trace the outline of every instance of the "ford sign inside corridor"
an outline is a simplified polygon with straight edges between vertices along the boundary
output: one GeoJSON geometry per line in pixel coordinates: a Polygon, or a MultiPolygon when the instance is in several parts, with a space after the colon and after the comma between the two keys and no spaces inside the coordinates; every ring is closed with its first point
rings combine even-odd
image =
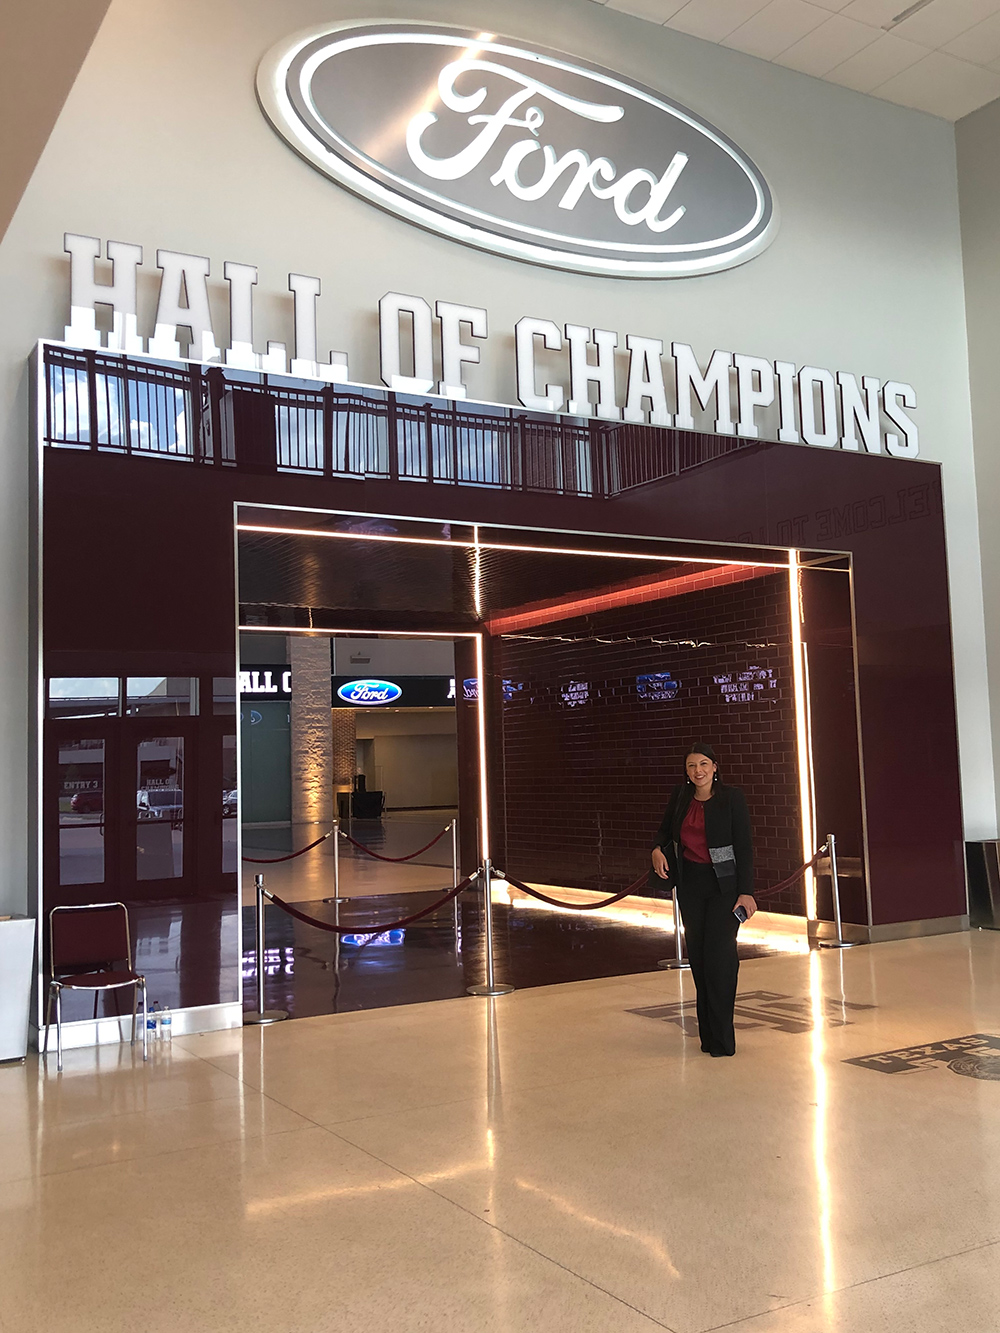
{"type": "Polygon", "coordinates": [[[336,691],[339,698],[350,705],[367,706],[390,704],[398,700],[403,692],[399,685],[392,682],[373,679],[358,679],[341,685],[336,691]]]}
{"type": "Polygon", "coordinates": [[[617,276],[674,277],[715,271],[746,262],[771,242],[776,224],[771,192],[758,168],[731,140],[700,117],[662,95],[596,65],[510,39],[432,24],[341,24],[288,39],[268,52],[258,71],[258,95],[268,117],[293,148],[321,171],[387,210],[454,239],[515,258],[576,271],[617,276]]]}

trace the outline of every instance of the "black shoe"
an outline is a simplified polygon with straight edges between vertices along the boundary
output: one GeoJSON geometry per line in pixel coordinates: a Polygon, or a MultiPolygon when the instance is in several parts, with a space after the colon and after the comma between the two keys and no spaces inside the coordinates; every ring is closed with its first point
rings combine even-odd
{"type": "Polygon", "coordinates": [[[714,1058],[731,1057],[735,1055],[735,1051],[712,1050],[708,1053],[714,1058]]]}

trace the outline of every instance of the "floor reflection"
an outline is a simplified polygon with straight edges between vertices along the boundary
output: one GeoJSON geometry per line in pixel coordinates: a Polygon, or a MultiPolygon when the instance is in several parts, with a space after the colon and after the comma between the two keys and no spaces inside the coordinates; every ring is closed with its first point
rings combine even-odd
{"type": "MultiPolygon", "coordinates": [[[[338,952],[337,936],[299,922],[272,906],[266,908],[265,1008],[285,1009],[294,1018],[464,996],[467,986],[483,981],[485,968],[480,896],[471,890],[459,899],[457,948],[454,916],[450,905],[416,923],[385,934],[377,926],[409,915],[440,897],[440,890],[353,898],[340,906],[340,924],[358,928],[344,936],[338,952]]],[[[657,962],[671,952],[672,937],[662,930],[588,913],[574,914],[502,901],[493,902],[496,975],[519,989],[659,970],[657,962]]],[[[252,1009],[256,1000],[253,909],[243,907],[243,969],[245,1006],[252,1009]]],[[[293,904],[318,919],[334,923],[336,907],[316,900],[293,904]]],[[[759,945],[741,945],[741,957],[764,956],[771,951],[759,945]]]]}

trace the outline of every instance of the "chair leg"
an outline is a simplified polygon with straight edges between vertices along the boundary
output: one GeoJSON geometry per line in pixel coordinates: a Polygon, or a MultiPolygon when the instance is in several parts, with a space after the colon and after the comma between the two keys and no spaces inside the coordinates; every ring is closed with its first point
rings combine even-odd
{"type": "Polygon", "coordinates": [[[133,1001],[132,1018],[131,1039],[130,1044],[133,1048],[136,1042],[137,1016],[139,993],[139,982],[135,981],[133,988],[133,1001]]]}
{"type": "Polygon", "coordinates": [[[143,1015],[142,1036],[143,1058],[145,1062],[148,1058],[148,1041],[147,1037],[148,1027],[148,1017],[146,979],[141,976],[140,981],[142,992],[142,1009],[143,1015]]]}
{"type": "Polygon", "coordinates": [[[47,1056],[52,1003],[54,987],[50,982],[47,998],[45,1020],[45,1034],[42,1054],[47,1056]]]}
{"type": "Polygon", "coordinates": [[[57,1033],[57,1072],[62,1072],[63,1066],[62,1054],[61,1011],[61,986],[57,986],[55,994],[56,1019],[57,1033]]]}

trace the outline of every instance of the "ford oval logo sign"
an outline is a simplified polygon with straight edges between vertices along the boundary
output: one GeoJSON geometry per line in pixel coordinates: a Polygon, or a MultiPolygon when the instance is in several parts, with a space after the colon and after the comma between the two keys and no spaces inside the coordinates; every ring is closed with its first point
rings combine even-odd
{"type": "Polygon", "coordinates": [[[770,189],[756,165],[724,133],[662,94],[588,62],[511,39],[436,24],[337,24],[283,41],[264,58],[258,72],[258,93],[266,115],[297,152],[331,178],[393,213],[451,238],[510,257],[574,271],[628,277],[675,277],[711,272],[742,264],[772,241],[777,221],[770,189]]]}
{"type": "Polygon", "coordinates": [[[393,703],[401,697],[403,691],[401,687],[393,682],[370,679],[362,679],[346,683],[337,689],[337,696],[346,703],[361,706],[372,706],[393,703]]]}

